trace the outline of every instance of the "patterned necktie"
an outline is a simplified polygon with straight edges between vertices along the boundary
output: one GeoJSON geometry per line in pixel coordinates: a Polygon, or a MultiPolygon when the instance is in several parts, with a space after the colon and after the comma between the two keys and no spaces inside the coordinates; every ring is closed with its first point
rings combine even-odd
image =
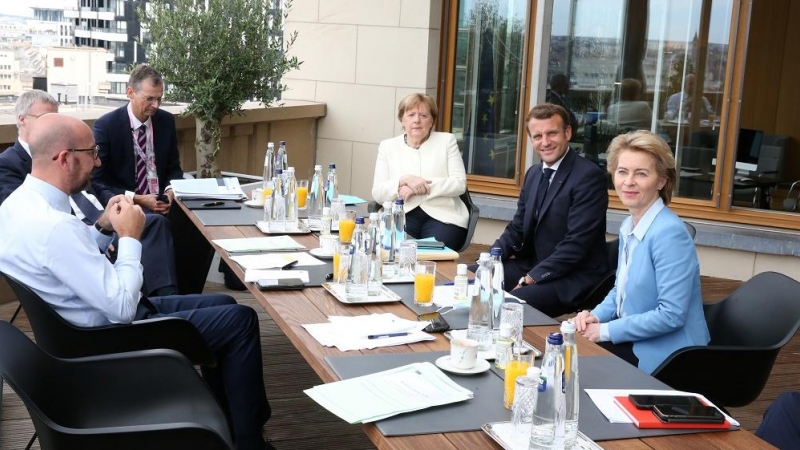
{"type": "MultiPolygon", "coordinates": [[[[136,152],[137,159],[136,168],[136,188],[135,193],[140,195],[148,193],[147,178],[147,170],[146,163],[139,152],[136,152]]],[[[138,130],[137,142],[143,154],[146,154],[146,145],[147,141],[146,134],[146,125],[143,124],[138,130]]]]}
{"type": "Polygon", "coordinates": [[[539,212],[543,204],[543,202],[550,184],[550,180],[555,170],[550,168],[544,168],[543,173],[537,191],[536,214],[537,219],[539,216],[539,212]]]}
{"type": "Polygon", "coordinates": [[[79,192],[71,195],[72,199],[78,207],[84,216],[83,221],[88,225],[94,224],[100,216],[101,212],[88,198],[84,196],[83,192],[79,192]]]}

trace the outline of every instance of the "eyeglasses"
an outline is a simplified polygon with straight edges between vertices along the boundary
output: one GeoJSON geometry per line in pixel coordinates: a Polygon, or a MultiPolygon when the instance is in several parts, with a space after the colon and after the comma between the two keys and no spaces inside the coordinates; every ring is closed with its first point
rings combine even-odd
{"type": "Polygon", "coordinates": [[[144,96],[143,95],[144,100],[148,103],[154,103],[161,104],[162,102],[162,97],[144,96]]]}
{"type": "MultiPolygon", "coordinates": [[[[94,147],[81,149],[66,149],[66,151],[71,152],[92,152],[92,158],[95,159],[98,157],[99,152],[100,148],[98,144],[97,143],[94,147]]],[[[54,161],[58,159],[58,154],[51,159],[54,161]]]]}

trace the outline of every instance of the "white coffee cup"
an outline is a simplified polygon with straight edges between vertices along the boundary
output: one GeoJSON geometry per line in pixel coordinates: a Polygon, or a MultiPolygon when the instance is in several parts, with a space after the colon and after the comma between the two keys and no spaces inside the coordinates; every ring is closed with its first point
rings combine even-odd
{"type": "Polygon", "coordinates": [[[263,205],[264,201],[263,194],[262,196],[263,191],[264,190],[260,188],[256,188],[250,191],[251,199],[252,202],[258,205],[263,205]]]}
{"type": "Polygon", "coordinates": [[[319,238],[320,248],[323,253],[332,255],[335,251],[335,246],[339,236],[333,235],[321,235],[319,238]]]}
{"type": "Polygon", "coordinates": [[[476,363],[479,343],[475,340],[469,339],[451,339],[450,365],[459,369],[472,369],[476,363]]]}

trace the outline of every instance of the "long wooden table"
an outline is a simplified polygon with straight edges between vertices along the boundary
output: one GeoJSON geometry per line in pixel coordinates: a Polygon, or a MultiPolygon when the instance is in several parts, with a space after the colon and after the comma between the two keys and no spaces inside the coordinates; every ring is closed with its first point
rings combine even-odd
{"type": "MultiPolygon", "coordinates": [[[[257,290],[252,283],[245,283],[252,294],[324,382],[339,381],[338,377],[323,359],[327,356],[340,356],[346,354],[334,348],[328,348],[321,345],[302,328],[302,324],[326,322],[329,315],[352,316],[365,314],[389,312],[404,318],[413,320],[417,317],[411,310],[399,303],[391,303],[364,305],[346,305],[339,302],[322,288],[307,288],[301,291],[271,291],[267,293],[257,290]]],[[[645,449],[671,450],[680,449],[768,449],[775,448],[745,430],[730,432],[700,433],[598,442],[603,448],[624,450],[645,449]]],[[[374,425],[366,424],[362,428],[378,449],[417,450],[448,450],[501,449],[498,445],[482,431],[391,437],[384,436],[374,425]]],[[[209,242],[214,239],[253,237],[263,237],[262,233],[254,226],[204,226],[190,210],[185,212],[209,242]]],[[[440,334],[436,340],[413,344],[359,351],[362,354],[447,351],[450,343],[440,334]]],[[[527,342],[544,343],[548,333],[558,330],[556,326],[525,327],[524,337],[527,342]]],[[[580,354],[584,356],[607,355],[607,351],[580,336],[576,336],[580,354]]],[[[440,262],[437,266],[437,281],[450,281],[455,273],[455,262],[440,262]]],[[[228,264],[240,279],[244,280],[244,273],[237,264],[231,261],[227,252],[214,245],[215,249],[228,264]]],[[[317,236],[301,235],[293,237],[308,248],[318,247],[317,236]]]]}

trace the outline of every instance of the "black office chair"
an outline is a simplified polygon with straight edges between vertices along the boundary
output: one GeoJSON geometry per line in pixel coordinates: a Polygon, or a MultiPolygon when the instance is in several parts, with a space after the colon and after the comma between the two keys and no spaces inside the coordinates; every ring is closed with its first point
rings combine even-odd
{"type": "Polygon", "coordinates": [[[696,229],[693,225],[689,223],[684,221],[685,226],[692,240],[694,240],[696,236],[696,229]]]}
{"type": "Polygon", "coordinates": [[[606,242],[606,249],[607,253],[609,270],[600,281],[587,295],[578,305],[577,311],[590,310],[597,306],[603,300],[613,287],[615,282],[615,276],[618,263],[619,243],[619,239],[615,238],[606,242]]]}
{"type": "Polygon", "coordinates": [[[30,322],[37,344],[48,353],[59,358],[72,358],[159,348],[176,350],[188,358],[193,364],[211,366],[216,364],[215,356],[194,325],[181,318],[158,318],[139,321],[129,324],[121,324],[97,327],[78,327],[68,322],[57,313],[37,294],[28,287],[12,277],[5,275],[6,279],[23,307],[30,322]]]}
{"type": "MultiPolygon", "coordinates": [[[[469,219],[465,241],[461,248],[455,250],[460,253],[466,250],[470,244],[475,231],[480,214],[480,210],[478,206],[474,204],[469,193],[468,188],[464,193],[460,195],[460,198],[467,208],[469,213],[469,219]]],[[[367,207],[369,213],[378,212],[382,210],[382,205],[374,201],[370,201],[367,207]]]]}
{"type": "Polygon", "coordinates": [[[716,303],[704,305],[705,314],[711,338],[709,345],[689,347],[676,351],[653,372],[653,376],[675,389],[703,394],[718,406],[731,407],[740,407],[748,405],[758,397],[765,385],[779,351],[795,334],[800,326],[800,283],[784,275],[772,272],[764,272],[753,277],[744,283],[726,299],[716,303]]]}
{"type": "Polygon", "coordinates": [[[25,404],[30,414],[43,449],[112,449],[116,450],[188,448],[210,450],[231,450],[233,445],[225,416],[211,392],[186,358],[173,350],[151,350],[75,359],[61,359],[49,355],[8,322],[0,321],[0,373],[25,404]]]}

